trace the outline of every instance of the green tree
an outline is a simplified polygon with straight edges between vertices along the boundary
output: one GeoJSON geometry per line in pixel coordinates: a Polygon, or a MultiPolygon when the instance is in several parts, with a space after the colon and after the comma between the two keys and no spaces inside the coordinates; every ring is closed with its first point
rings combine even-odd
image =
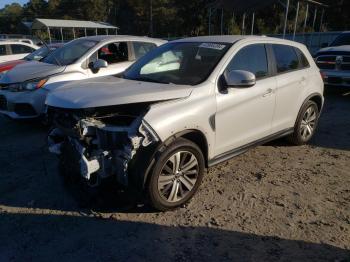
{"type": "Polygon", "coordinates": [[[19,31],[19,25],[22,18],[23,13],[23,9],[22,6],[16,3],[12,3],[14,4],[7,5],[2,9],[0,9],[0,33],[18,33],[19,31]]]}

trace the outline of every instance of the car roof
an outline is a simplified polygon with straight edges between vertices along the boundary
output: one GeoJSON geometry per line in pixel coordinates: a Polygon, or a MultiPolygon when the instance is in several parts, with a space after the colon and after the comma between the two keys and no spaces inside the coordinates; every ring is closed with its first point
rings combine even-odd
{"type": "Polygon", "coordinates": [[[15,41],[6,41],[6,40],[4,41],[0,40],[0,44],[20,44],[34,46],[36,45],[28,43],[27,42],[15,41]]]}
{"type": "Polygon", "coordinates": [[[151,38],[144,36],[139,36],[121,35],[98,35],[96,36],[90,36],[79,38],[82,39],[87,39],[95,41],[103,42],[104,41],[114,40],[118,41],[122,40],[127,41],[143,41],[159,43],[164,43],[168,41],[160,39],[155,38],[151,38]]]}
{"type": "Polygon", "coordinates": [[[239,35],[213,35],[209,36],[202,36],[192,37],[175,40],[174,42],[211,42],[230,43],[234,43],[240,40],[247,38],[249,36],[239,35]]]}
{"type": "Polygon", "coordinates": [[[270,43],[283,44],[295,46],[300,46],[298,47],[305,46],[302,44],[294,41],[278,38],[264,36],[250,35],[213,35],[211,36],[204,36],[192,37],[175,40],[172,42],[208,42],[225,43],[229,43],[233,44],[237,42],[237,41],[246,40],[261,41],[265,41],[270,43]]]}

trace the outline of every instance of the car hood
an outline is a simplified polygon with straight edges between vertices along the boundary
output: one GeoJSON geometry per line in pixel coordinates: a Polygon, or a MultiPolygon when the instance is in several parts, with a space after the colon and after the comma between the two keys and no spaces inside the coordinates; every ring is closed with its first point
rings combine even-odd
{"type": "Polygon", "coordinates": [[[323,52],[334,52],[332,51],[339,52],[350,52],[350,45],[342,45],[344,46],[339,46],[329,47],[323,48],[318,51],[318,53],[323,52]]]}
{"type": "Polygon", "coordinates": [[[32,61],[20,64],[19,64],[11,70],[8,72],[6,74],[0,81],[3,85],[4,84],[18,83],[33,79],[41,78],[60,73],[64,71],[65,67],[66,66],[59,66],[40,62],[36,61],[32,61]]]}
{"type": "Polygon", "coordinates": [[[0,72],[6,71],[11,69],[17,65],[23,63],[27,61],[24,60],[15,60],[11,61],[0,63],[0,72]]]}
{"type": "Polygon", "coordinates": [[[188,97],[191,93],[193,87],[189,86],[169,84],[165,84],[128,80],[110,76],[108,77],[104,77],[79,81],[73,81],[51,84],[49,88],[51,91],[47,97],[46,104],[54,107],[76,109],[108,106],[135,103],[148,102],[152,102],[168,100],[188,97]]]}

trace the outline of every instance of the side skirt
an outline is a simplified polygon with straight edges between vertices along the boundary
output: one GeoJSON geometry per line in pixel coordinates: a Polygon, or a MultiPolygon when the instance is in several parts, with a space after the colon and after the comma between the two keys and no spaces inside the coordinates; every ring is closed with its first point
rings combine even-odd
{"type": "Polygon", "coordinates": [[[292,133],[293,133],[294,128],[290,128],[283,130],[276,133],[250,143],[224,153],[219,155],[208,161],[208,166],[211,167],[215,165],[228,160],[229,159],[239,155],[249,150],[250,149],[268,142],[288,135],[292,133]]]}

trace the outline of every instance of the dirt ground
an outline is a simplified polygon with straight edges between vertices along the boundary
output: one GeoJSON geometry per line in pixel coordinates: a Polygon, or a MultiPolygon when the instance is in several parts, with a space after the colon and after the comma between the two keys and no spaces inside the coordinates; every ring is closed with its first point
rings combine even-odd
{"type": "Polygon", "coordinates": [[[13,122],[0,117],[0,261],[233,261],[350,261],[350,96],[343,93],[334,93],[326,96],[326,102],[317,135],[309,146],[294,147],[281,140],[259,147],[209,170],[198,193],[188,206],[167,213],[156,213],[146,206],[136,206],[129,204],[121,193],[107,199],[100,199],[88,205],[64,186],[57,172],[57,162],[55,157],[47,153],[45,143],[46,131],[35,124],[13,122]]]}

